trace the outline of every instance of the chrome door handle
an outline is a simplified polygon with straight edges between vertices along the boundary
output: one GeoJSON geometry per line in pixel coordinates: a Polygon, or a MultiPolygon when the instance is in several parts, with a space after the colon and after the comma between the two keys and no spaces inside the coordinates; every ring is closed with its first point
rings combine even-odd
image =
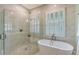
{"type": "Polygon", "coordinates": [[[0,34],[0,39],[2,39],[2,34],[0,34]]]}
{"type": "Polygon", "coordinates": [[[2,36],[4,35],[0,34],[0,38],[2,41],[3,37],[2,36]]]}
{"type": "Polygon", "coordinates": [[[0,34],[0,40],[2,40],[6,39],[6,34],[0,34]]]}

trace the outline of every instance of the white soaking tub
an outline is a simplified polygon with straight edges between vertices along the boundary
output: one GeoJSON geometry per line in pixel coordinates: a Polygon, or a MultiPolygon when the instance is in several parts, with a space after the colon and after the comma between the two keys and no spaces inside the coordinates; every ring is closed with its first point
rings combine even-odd
{"type": "Polygon", "coordinates": [[[53,41],[45,39],[40,40],[38,41],[39,49],[40,49],[38,53],[36,54],[41,55],[71,55],[73,51],[73,46],[65,42],[59,41],[53,41]]]}

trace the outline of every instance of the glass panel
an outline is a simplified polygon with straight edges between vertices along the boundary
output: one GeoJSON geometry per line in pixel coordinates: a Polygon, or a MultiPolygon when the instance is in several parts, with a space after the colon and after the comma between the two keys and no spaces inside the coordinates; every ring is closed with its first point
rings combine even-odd
{"type": "Polygon", "coordinates": [[[39,21],[40,17],[39,19],[39,14],[35,16],[34,15],[31,21],[30,22],[30,29],[31,27],[30,32],[35,33],[33,32],[38,33],[39,33],[39,21]]]}
{"type": "Polygon", "coordinates": [[[4,32],[4,23],[3,16],[3,12],[4,11],[0,10],[0,54],[1,56],[4,52],[3,49],[4,51],[3,47],[4,49],[3,45],[3,41],[4,37],[3,38],[4,32]]]}
{"type": "MultiPolygon", "coordinates": [[[[28,48],[28,51],[25,50],[27,50],[27,47],[28,37],[27,38],[28,34],[27,32],[30,30],[26,29],[28,30],[25,29],[28,28],[30,29],[29,24],[29,22],[26,22],[26,18],[27,20],[26,16],[21,17],[19,14],[16,14],[18,13],[11,10],[5,10],[3,14],[3,11],[0,11],[0,54],[4,54],[2,53],[5,52],[5,54],[10,54],[8,55],[13,54],[13,55],[16,54],[25,54],[25,51],[26,53],[27,54],[31,54],[35,52],[36,49],[37,51],[36,47],[37,49],[36,45],[37,47],[36,43],[32,44],[33,43],[28,44],[28,46],[31,46],[28,48]],[[3,39],[4,35],[3,37],[4,32],[5,31],[6,37],[5,41],[3,40],[4,38],[3,39]],[[5,25],[3,21],[5,20],[5,25]],[[3,26],[5,26],[5,30],[4,28],[3,26]],[[29,50],[31,48],[33,49],[29,50]],[[4,15],[4,20],[3,18],[4,15]],[[34,49],[33,47],[34,45],[34,49]],[[4,48],[5,46],[5,50],[4,48]],[[26,27],[27,26],[29,27],[26,27]]],[[[38,21],[39,17],[37,17],[34,22],[34,23],[31,24],[34,26],[34,31],[38,33],[39,33],[39,19],[38,21]]]]}
{"type": "Polygon", "coordinates": [[[27,33],[28,31],[26,30],[26,24],[27,22],[26,22],[26,19],[27,19],[26,16],[20,16],[19,14],[12,10],[5,10],[5,33],[6,33],[6,39],[5,39],[5,54],[24,54],[23,52],[24,52],[24,50],[18,50],[18,49],[21,49],[23,47],[27,45],[27,39],[26,38],[28,37],[26,35],[28,35],[28,33],[27,33]],[[19,15],[19,16],[18,15],[19,15]],[[18,51],[17,50],[18,50],[18,51]]]}

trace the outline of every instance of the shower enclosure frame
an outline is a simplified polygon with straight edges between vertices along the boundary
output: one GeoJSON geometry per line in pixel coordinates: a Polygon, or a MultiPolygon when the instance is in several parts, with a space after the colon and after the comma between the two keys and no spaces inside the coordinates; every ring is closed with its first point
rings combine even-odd
{"type": "Polygon", "coordinates": [[[1,54],[0,52],[1,55],[5,55],[5,41],[6,37],[5,30],[5,9],[1,9],[0,11],[2,12],[0,16],[1,16],[1,20],[0,18],[1,23],[0,26],[1,24],[0,29],[0,42],[1,40],[0,44],[3,46],[0,46],[1,50],[0,48],[1,54]],[[1,29],[2,29],[2,30],[1,31],[1,29]],[[1,32],[2,32],[2,33],[1,34],[1,32]]]}

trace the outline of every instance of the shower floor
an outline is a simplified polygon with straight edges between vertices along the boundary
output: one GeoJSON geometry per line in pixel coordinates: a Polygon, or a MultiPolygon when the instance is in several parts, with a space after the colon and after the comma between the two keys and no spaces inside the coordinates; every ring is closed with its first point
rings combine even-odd
{"type": "Polygon", "coordinates": [[[27,44],[29,45],[24,45],[16,48],[15,50],[10,53],[10,55],[30,55],[34,54],[38,52],[38,48],[36,44],[27,44]]]}

